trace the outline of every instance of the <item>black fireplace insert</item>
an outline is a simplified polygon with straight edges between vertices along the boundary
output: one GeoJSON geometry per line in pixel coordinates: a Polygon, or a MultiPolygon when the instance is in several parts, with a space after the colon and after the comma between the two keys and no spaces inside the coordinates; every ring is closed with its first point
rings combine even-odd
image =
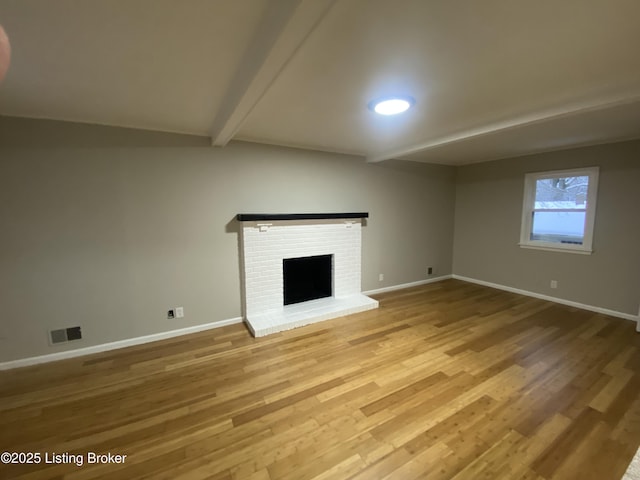
{"type": "Polygon", "coordinates": [[[294,304],[316,299],[328,297],[332,296],[332,259],[333,255],[321,255],[317,256],[283,259],[284,297],[284,305],[294,304]]]}

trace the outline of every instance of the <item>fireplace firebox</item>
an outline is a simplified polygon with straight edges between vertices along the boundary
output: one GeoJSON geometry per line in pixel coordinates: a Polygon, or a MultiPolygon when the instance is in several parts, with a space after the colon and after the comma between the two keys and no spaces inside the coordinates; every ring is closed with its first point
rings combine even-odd
{"type": "Polygon", "coordinates": [[[288,305],[326,297],[331,297],[333,293],[332,288],[332,271],[333,255],[319,255],[315,256],[283,259],[283,271],[284,305],[288,305]]]}

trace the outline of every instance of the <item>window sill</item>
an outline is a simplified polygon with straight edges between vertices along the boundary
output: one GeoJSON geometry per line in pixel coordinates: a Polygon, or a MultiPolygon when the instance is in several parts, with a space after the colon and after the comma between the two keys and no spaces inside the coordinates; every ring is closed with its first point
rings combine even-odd
{"type": "Polygon", "coordinates": [[[590,255],[594,252],[590,249],[584,248],[568,247],[570,246],[564,247],[552,245],[536,244],[522,243],[517,244],[522,248],[541,250],[556,252],[576,254],[586,255],[590,255]]]}

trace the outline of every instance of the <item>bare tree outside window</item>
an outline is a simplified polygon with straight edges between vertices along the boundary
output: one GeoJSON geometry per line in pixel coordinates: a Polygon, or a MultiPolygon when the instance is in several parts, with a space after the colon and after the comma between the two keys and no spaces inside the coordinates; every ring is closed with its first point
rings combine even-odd
{"type": "Polygon", "coordinates": [[[573,202],[583,205],[586,201],[588,190],[589,180],[589,176],[579,176],[577,177],[563,177],[538,180],[536,183],[536,202],[573,202]]]}

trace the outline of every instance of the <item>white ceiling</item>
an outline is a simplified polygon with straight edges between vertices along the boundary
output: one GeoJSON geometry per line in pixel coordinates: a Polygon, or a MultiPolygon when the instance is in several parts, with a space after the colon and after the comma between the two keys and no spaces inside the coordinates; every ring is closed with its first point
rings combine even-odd
{"type": "Polygon", "coordinates": [[[223,146],[233,139],[365,155],[371,162],[394,158],[457,165],[576,146],[640,138],[640,0],[619,0],[311,0],[0,0],[0,19],[12,42],[12,66],[0,90],[0,115],[54,119],[210,136],[214,145],[223,146]],[[369,100],[390,94],[412,95],[416,106],[401,117],[380,117],[366,108],[369,100]]]}

